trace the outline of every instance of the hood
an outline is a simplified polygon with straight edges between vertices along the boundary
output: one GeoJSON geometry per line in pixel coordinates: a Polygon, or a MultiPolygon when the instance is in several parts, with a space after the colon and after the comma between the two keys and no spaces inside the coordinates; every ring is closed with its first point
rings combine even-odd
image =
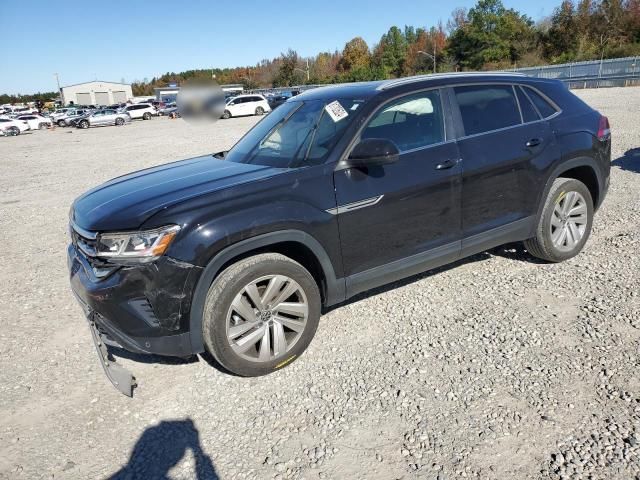
{"type": "Polygon", "coordinates": [[[282,170],[272,167],[228,162],[209,155],[176,162],[135,172],[109,181],[87,192],[75,200],[72,210],[72,219],[79,227],[92,231],[111,231],[136,229],[157,212],[172,205],[192,198],[236,185],[272,176],[282,170]]]}

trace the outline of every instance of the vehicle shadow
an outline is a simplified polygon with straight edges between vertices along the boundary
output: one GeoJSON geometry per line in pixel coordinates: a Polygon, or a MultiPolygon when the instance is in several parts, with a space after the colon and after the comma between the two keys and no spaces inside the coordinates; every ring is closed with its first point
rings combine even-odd
{"type": "Polygon", "coordinates": [[[524,247],[523,243],[519,242],[503,245],[434,269],[370,290],[357,295],[339,304],[335,305],[323,310],[323,314],[350,304],[390,291],[451,270],[467,264],[489,260],[493,256],[498,256],[503,258],[537,264],[545,264],[545,261],[532,256],[524,247]]]}
{"type": "Polygon", "coordinates": [[[640,173],[640,148],[633,148],[626,151],[624,155],[612,161],[612,165],[618,167],[623,170],[631,171],[636,173],[640,173]]]}
{"type": "Polygon", "coordinates": [[[195,470],[189,478],[193,478],[197,480],[220,480],[211,459],[203,450],[200,441],[199,433],[192,420],[189,418],[184,420],[162,421],[159,425],[146,428],[133,448],[127,465],[107,478],[111,480],[124,480],[140,478],[149,479],[170,479],[169,470],[178,464],[185,454],[190,450],[193,455],[195,463],[195,470]]]}

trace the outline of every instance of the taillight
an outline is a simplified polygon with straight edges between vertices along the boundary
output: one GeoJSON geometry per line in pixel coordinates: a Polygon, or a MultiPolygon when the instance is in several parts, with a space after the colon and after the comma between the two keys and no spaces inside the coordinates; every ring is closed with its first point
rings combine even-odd
{"type": "Polygon", "coordinates": [[[599,120],[599,126],[597,136],[600,141],[605,141],[609,139],[611,134],[610,129],[610,125],[607,116],[601,116],[599,120]]]}

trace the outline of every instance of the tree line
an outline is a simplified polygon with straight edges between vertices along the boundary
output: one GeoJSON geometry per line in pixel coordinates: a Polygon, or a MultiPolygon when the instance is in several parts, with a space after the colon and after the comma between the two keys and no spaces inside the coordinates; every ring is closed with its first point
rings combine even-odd
{"type": "Polygon", "coordinates": [[[169,73],[145,82],[136,82],[132,85],[136,94],[153,94],[153,88],[171,83],[179,83],[195,78],[214,78],[220,83],[242,83],[246,88],[272,87],[374,80],[433,72],[503,69],[638,55],[640,51],[640,0],[563,0],[552,15],[537,22],[514,9],[506,8],[501,0],[479,0],[472,9],[455,8],[445,25],[441,22],[429,28],[408,26],[401,28],[392,25],[371,48],[362,37],[356,37],[346,43],[342,51],[322,52],[310,58],[302,58],[293,48],[274,59],[266,59],[251,67],[188,71],[180,73],[169,73]]]}
{"type": "MultiPolygon", "coordinates": [[[[369,46],[363,38],[356,37],[346,43],[342,51],[321,52],[312,57],[304,58],[291,48],[276,58],[263,60],[254,66],[191,70],[178,73],[170,72],[150,80],[135,81],[132,85],[134,95],[154,95],[154,87],[163,87],[173,83],[214,78],[220,84],[239,83],[248,88],[283,87],[306,84],[318,84],[374,80],[426,73],[474,70],[492,70],[639,55],[640,51],[640,0],[564,0],[554,11],[552,15],[537,22],[514,9],[506,8],[501,0],[479,0],[472,9],[455,8],[445,25],[442,21],[432,27],[391,26],[375,45],[369,46]]],[[[7,95],[2,95],[0,103],[7,103],[7,95]]]]}

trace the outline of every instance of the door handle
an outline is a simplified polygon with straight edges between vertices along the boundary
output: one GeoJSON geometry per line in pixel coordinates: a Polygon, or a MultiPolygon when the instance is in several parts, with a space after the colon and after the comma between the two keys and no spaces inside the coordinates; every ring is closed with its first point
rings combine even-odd
{"type": "Polygon", "coordinates": [[[455,166],[460,161],[457,159],[449,159],[447,160],[446,160],[441,163],[437,164],[435,168],[438,170],[442,170],[451,168],[455,166]]]}
{"type": "Polygon", "coordinates": [[[542,142],[542,140],[538,138],[532,138],[534,139],[530,139],[526,144],[527,147],[534,147],[539,146],[542,142]]]}

